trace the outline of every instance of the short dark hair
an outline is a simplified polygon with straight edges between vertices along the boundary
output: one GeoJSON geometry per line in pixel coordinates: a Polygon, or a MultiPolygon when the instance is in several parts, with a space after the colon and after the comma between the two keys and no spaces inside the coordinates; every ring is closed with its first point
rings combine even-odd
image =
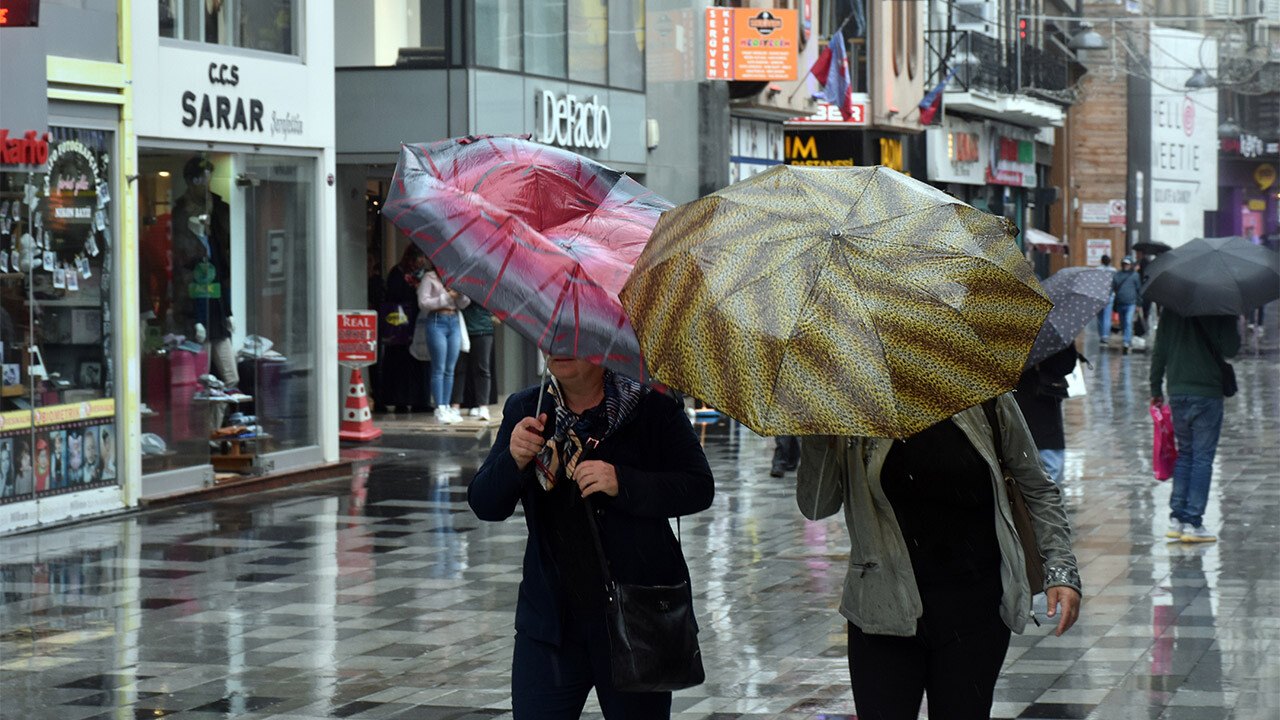
{"type": "Polygon", "coordinates": [[[1103,266],[1109,266],[1111,261],[1111,256],[1105,254],[1101,256],[1100,261],[1103,266]]]}
{"type": "Polygon", "coordinates": [[[197,155],[189,159],[184,166],[183,171],[183,177],[185,181],[190,182],[195,178],[202,175],[206,170],[213,171],[214,167],[212,163],[203,156],[197,155]]]}

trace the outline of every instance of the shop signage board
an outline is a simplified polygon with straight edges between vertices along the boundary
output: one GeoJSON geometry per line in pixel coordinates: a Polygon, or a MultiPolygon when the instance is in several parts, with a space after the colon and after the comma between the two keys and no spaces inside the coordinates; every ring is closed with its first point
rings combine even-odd
{"type": "Polygon", "coordinates": [[[1029,188],[1036,187],[1035,154],[1035,140],[1032,134],[1003,124],[987,123],[988,138],[986,180],[990,184],[1029,188]]]}
{"type": "Polygon", "coordinates": [[[825,102],[819,102],[817,110],[811,116],[792,118],[786,121],[786,125],[835,127],[861,127],[867,125],[866,114],[866,108],[869,98],[865,93],[854,94],[850,121],[845,121],[838,107],[825,102]]]}
{"type": "Polygon", "coordinates": [[[1085,224],[1110,225],[1110,207],[1109,203],[1083,203],[1081,206],[1081,223],[1085,224]]]}
{"type": "Polygon", "coordinates": [[[784,132],[784,155],[786,164],[792,165],[836,167],[851,167],[857,165],[860,143],[860,138],[857,134],[840,130],[799,128],[787,127],[784,132]]]}
{"type": "Polygon", "coordinates": [[[1151,78],[1151,194],[1150,198],[1151,238],[1175,247],[1203,234],[1205,212],[1218,210],[1218,157],[1221,141],[1218,135],[1218,90],[1213,87],[1192,91],[1184,90],[1188,69],[1182,58],[1199,58],[1207,74],[1216,75],[1217,42],[1213,37],[1177,29],[1153,26],[1150,37],[1151,78]]]}
{"type": "Polygon", "coordinates": [[[37,27],[39,23],[40,0],[0,0],[0,28],[37,27]]]}
{"type": "Polygon", "coordinates": [[[706,78],[710,80],[792,81],[797,80],[797,69],[799,30],[798,9],[776,9],[713,7],[706,10],[705,22],[706,26],[705,48],[706,78]]]}
{"type": "Polygon", "coordinates": [[[1111,254],[1112,245],[1111,240],[1106,238],[1090,238],[1086,240],[1086,257],[1087,265],[1091,267],[1100,267],[1102,256],[1111,254]]]}
{"type": "Polygon", "coordinates": [[[377,363],[377,315],[376,311],[358,310],[339,310],[338,315],[338,360],[340,364],[355,367],[363,367],[377,363]]]}
{"type": "Polygon", "coordinates": [[[580,98],[573,94],[557,95],[549,90],[540,90],[535,95],[537,126],[536,142],[552,144],[571,149],[608,149],[611,140],[612,130],[612,118],[608,106],[600,102],[597,95],[580,98]]]}
{"type": "Polygon", "coordinates": [[[973,185],[986,185],[985,160],[988,143],[983,123],[966,121],[947,115],[940,127],[926,128],[926,153],[928,177],[931,181],[973,185]]]}

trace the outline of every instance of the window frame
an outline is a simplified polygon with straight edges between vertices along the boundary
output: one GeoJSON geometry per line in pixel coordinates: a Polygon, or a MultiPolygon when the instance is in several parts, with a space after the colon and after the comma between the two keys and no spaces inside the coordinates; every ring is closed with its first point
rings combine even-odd
{"type": "MultiPolygon", "coordinates": [[[[270,59],[292,58],[305,65],[306,60],[306,34],[304,30],[307,19],[306,12],[307,4],[305,0],[283,0],[289,3],[291,10],[290,42],[293,48],[291,52],[261,49],[243,46],[233,30],[228,41],[213,43],[204,40],[206,18],[202,12],[197,19],[196,38],[186,38],[184,17],[188,0],[157,0],[157,8],[168,3],[175,9],[173,17],[173,36],[164,35],[158,23],[156,29],[161,46],[167,45],[207,51],[211,48],[245,54],[250,57],[260,57],[270,59]]],[[[228,17],[228,25],[233,28],[237,26],[241,7],[252,0],[224,0],[228,17]]]]}

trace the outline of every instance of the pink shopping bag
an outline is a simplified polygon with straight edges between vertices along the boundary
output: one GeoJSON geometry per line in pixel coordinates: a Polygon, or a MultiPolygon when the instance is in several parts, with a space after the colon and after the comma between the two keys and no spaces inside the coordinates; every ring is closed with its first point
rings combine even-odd
{"type": "Polygon", "coordinates": [[[1177,458],[1177,451],[1175,440],[1170,407],[1164,403],[1158,406],[1150,406],[1150,412],[1154,422],[1153,467],[1155,478],[1160,481],[1168,480],[1174,473],[1174,468],[1177,458]]]}

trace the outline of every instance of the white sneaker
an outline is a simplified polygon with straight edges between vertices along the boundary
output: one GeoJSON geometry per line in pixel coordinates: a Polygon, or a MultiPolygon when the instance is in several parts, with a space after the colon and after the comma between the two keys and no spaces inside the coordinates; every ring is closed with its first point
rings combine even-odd
{"type": "Polygon", "coordinates": [[[489,422],[491,418],[488,406],[482,406],[477,409],[477,416],[485,422],[489,422]]]}
{"type": "Polygon", "coordinates": [[[443,424],[454,424],[460,422],[461,418],[457,416],[446,406],[437,406],[434,412],[434,416],[438,423],[443,424]]]}
{"type": "Polygon", "coordinates": [[[1192,526],[1188,525],[1181,536],[1181,541],[1187,543],[1213,542],[1217,540],[1217,537],[1211,533],[1201,525],[1192,526]]]}
{"type": "Polygon", "coordinates": [[[1171,520],[1170,521],[1166,534],[1166,538],[1180,539],[1182,538],[1184,529],[1187,525],[1181,521],[1171,520]]]}
{"type": "Polygon", "coordinates": [[[468,417],[480,417],[480,409],[475,407],[468,409],[467,414],[468,417]]]}

